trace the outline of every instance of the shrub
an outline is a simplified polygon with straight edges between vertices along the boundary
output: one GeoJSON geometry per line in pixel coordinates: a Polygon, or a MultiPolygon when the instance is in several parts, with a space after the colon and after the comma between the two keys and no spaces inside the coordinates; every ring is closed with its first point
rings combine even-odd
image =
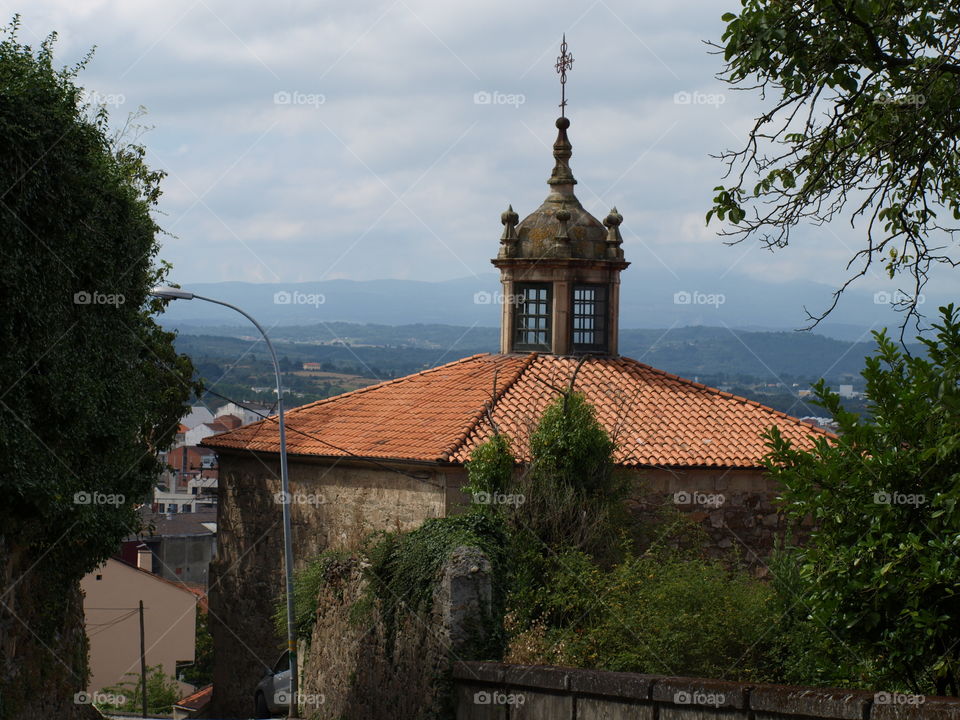
{"type": "MultiPolygon", "coordinates": [[[[146,687],[147,691],[147,711],[151,714],[166,714],[171,712],[173,704],[180,698],[179,687],[174,677],[165,674],[161,665],[147,667],[146,687]]],[[[127,672],[124,680],[114,686],[103,688],[102,693],[116,696],[124,701],[115,705],[104,704],[104,708],[112,711],[138,713],[142,711],[142,680],[139,673],[127,672]]]]}
{"type": "Polygon", "coordinates": [[[811,517],[814,525],[809,542],[788,552],[798,571],[792,581],[805,606],[815,633],[825,630],[832,641],[849,649],[840,656],[843,674],[851,678],[868,677],[874,686],[909,689],[913,693],[960,694],[960,602],[956,591],[960,581],[960,432],[960,315],[952,305],[943,307],[934,338],[920,337],[926,355],[908,355],[884,333],[874,333],[878,352],[866,360],[863,374],[870,419],[861,418],[843,408],[839,398],[822,380],[814,386],[815,402],[825,408],[840,426],[839,439],[820,438],[810,450],[797,449],[774,428],[767,433],[768,454],[765,459],[773,479],[782,484],[785,509],[795,519],[811,517]]]}
{"type": "Polygon", "coordinates": [[[738,569],[730,569],[717,560],[707,560],[676,551],[660,551],[639,556],[630,554],[609,570],[601,570],[586,554],[571,550],[554,557],[540,593],[536,597],[537,619],[515,633],[509,653],[514,656],[525,651],[529,663],[538,646],[545,651],[538,661],[607,670],[723,678],[742,680],[775,680],[776,664],[773,649],[777,618],[772,588],[738,569]]]}

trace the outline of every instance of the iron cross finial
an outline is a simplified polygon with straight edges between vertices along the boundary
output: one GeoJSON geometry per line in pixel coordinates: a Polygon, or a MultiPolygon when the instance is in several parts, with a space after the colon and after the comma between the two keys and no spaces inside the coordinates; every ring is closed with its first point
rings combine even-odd
{"type": "Polygon", "coordinates": [[[573,67],[574,57],[568,53],[568,48],[564,33],[561,46],[561,54],[558,56],[555,67],[560,76],[561,86],[561,101],[560,105],[561,111],[561,117],[565,117],[565,109],[567,102],[565,96],[566,72],[573,67]]]}

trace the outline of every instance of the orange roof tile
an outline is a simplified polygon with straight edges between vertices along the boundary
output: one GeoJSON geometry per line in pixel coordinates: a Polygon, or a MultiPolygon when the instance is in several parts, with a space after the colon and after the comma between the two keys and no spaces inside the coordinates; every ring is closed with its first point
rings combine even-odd
{"type": "MultiPolygon", "coordinates": [[[[492,431],[485,412],[488,405],[500,430],[512,438],[515,450],[523,456],[530,435],[545,408],[557,395],[556,387],[566,387],[580,358],[532,354],[524,355],[477,355],[422,372],[302,406],[286,413],[288,453],[294,455],[365,458],[461,464],[492,431]]],[[[574,388],[583,392],[617,445],[615,460],[625,466],[672,466],[758,467],[766,449],[760,433],[777,424],[784,436],[802,447],[810,447],[813,437],[830,435],[797,419],[750,400],[695,383],[628,358],[592,357],[581,364],[574,388]]],[[[206,439],[202,444],[220,450],[279,451],[275,417],[206,439]]]]}
{"type": "Polygon", "coordinates": [[[206,686],[187,696],[174,703],[174,707],[192,711],[197,711],[202,709],[212,700],[213,684],[206,686]]]}

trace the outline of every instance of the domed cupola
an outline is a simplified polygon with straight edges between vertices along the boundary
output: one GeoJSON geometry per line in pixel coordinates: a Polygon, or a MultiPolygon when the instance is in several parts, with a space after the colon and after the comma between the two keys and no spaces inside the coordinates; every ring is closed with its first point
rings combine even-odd
{"type": "Polygon", "coordinates": [[[603,259],[606,255],[606,230],[598,220],[585,210],[572,190],[576,182],[569,164],[572,148],[566,132],[571,122],[565,117],[560,117],[556,123],[559,133],[553,148],[555,165],[549,181],[550,192],[540,207],[525,218],[516,228],[517,241],[513,257],[535,258],[552,257],[569,257],[585,259],[603,259]],[[566,225],[562,228],[558,226],[562,223],[566,225]]]}
{"type": "Polygon", "coordinates": [[[500,270],[504,299],[501,332],[501,353],[526,352],[533,350],[560,355],[583,353],[617,355],[620,272],[630,264],[624,260],[620,230],[623,216],[614,207],[602,223],[585,210],[574,193],[575,180],[569,162],[573,149],[566,133],[571,122],[565,117],[556,120],[558,135],[553,147],[555,165],[549,181],[550,191],[544,202],[521,222],[511,205],[501,216],[503,230],[498,256],[491,262],[500,270]]]}

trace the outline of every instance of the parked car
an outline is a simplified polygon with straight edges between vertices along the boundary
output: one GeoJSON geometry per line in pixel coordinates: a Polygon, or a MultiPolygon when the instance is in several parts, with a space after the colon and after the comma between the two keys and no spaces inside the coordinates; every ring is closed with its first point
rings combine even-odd
{"type": "Polygon", "coordinates": [[[290,677],[289,654],[285,651],[277,661],[272,669],[257,684],[254,698],[256,718],[268,718],[280,715],[286,715],[289,707],[290,677]]]}

